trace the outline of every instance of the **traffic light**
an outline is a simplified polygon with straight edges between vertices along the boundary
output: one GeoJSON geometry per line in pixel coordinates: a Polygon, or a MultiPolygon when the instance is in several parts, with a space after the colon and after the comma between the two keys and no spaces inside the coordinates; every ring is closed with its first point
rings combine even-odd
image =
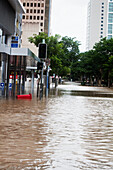
{"type": "Polygon", "coordinates": [[[38,62],[37,65],[37,70],[42,70],[43,68],[43,63],[42,62],[38,62]]]}
{"type": "Polygon", "coordinates": [[[41,58],[42,59],[47,57],[47,44],[40,43],[39,46],[39,58],[41,58]]]}

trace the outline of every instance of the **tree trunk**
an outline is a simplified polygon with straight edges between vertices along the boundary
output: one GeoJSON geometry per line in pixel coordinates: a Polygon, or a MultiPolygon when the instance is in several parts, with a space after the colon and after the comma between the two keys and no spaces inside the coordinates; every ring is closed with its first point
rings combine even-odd
{"type": "Polygon", "coordinates": [[[111,82],[110,77],[110,69],[108,72],[108,88],[110,88],[110,80],[111,82]]]}

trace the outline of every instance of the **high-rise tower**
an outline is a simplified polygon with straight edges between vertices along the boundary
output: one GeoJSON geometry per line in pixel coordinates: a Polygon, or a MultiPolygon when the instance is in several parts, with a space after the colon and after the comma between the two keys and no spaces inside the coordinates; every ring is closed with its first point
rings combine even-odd
{"type": "Polygon", "coordinates": [[[22,29],[22,46],[25,47],[27,46],[28,47],[37,55],[37,48],[32,44],[28,42],[28,37],[33,36],[33,34],[39,34],[39,32],[44,32],[48,34],[49,34],[50,30],[51,12],[51,1],[53,0],[21,0],[25,9],[26,9],[26,14],[23,15],[23,19],[22,24],[23,22],[22,29]]]}
{"type": "Polygon", "coordinates": [[[88,50],[92,49],[96,42],[99,42],[101,38],[107,37],[109,39],[113,37],[113,0],[90,0],[89,5],[88,3],[88,8],[87,25],[87,32],[86,49],[88,50]]]}

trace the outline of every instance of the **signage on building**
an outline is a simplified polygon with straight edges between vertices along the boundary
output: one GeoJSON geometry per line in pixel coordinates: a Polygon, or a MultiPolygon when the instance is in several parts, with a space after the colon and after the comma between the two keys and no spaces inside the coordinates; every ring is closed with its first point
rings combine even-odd
{"type": "Polygon", "coordinates": [[[0,89],[4,89],[4,85],[6,85],[4,83],[0,83],[0,89]]]}
{"type": "Polygon", "coordinates": [[[18,44],[19,38],[18,36],[12,36],[11,43],[11,48],[18,48],[18,44]]]}

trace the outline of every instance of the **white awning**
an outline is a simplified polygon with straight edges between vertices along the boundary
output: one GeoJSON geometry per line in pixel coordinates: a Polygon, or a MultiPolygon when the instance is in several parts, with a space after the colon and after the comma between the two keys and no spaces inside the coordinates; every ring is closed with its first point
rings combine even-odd
{"type": "Polygon", "coordinates": [[[11,51],[11,48],[8,46],[4,44],[0,44],[0,53],[5,53],[9,55],[10,55],[11,51]]]}
{"type": "Polygon", "coordinates": [[[41,61],[40,60],[29,48],[11,48],[11,55],[18,56],[28,56],[33,58],[37,61],[41,61]]]}

